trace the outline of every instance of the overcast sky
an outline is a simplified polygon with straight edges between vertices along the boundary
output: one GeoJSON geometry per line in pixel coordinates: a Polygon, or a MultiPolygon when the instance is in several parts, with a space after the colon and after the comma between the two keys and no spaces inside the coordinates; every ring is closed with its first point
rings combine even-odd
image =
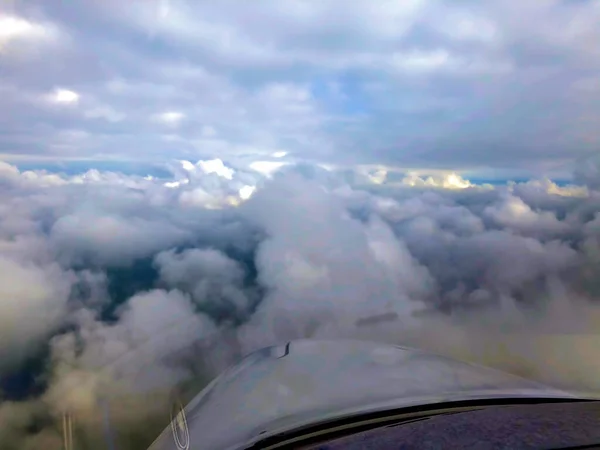
{"type": "Polygon", "coordinates": [[[569,173],[573,162],[596,152],[599,144],[600,71],[600,2],[591,0],[479,1],[398,0],[256,1],[115,0],[63,2],[5,0],[0,17],[0,158],[9,161],[82,159],[154,162],[181,159],[257,157],[288,151],[288,157],[338,164],[383,164],[407,168],[427,168],[478,171],[528,171],[535,174],[569,173]]]}

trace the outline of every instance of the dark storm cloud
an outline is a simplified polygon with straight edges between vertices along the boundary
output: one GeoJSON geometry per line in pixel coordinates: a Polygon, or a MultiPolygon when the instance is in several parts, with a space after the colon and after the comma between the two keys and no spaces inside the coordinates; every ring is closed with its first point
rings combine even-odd
{"type": "Polygon", "coordinates": [[[157,160],[250,154],[262,155],[285,149],[304,159],[334,162],[383,163],[411,167],[523,169],[537,173],[568,173],[575,158],[587,156],[598,147],[597,121],[599,53],[597,48],[599,11],[595,2],[538,2],[519,7],[505,2],[434,2],[422,1],[373,3],[332,1],[321,4],[262,2],[258,4],[218,3],[159,0],[151,2],[84,2],[50,5],[45,2],[14,2],[3,19],[3,56],[2,107],[12,114],[3,116],[0,153],[40,157],[157,160]],[[78,101],[57,101],[57,87],[78,94],[78,101]]]}

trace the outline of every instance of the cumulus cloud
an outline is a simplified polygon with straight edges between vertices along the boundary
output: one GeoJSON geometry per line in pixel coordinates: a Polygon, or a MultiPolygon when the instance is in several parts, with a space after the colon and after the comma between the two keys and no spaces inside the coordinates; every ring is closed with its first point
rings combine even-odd
{"type": "Polygon", "coordinates": [[[441,176],[430,176],[424,179],[413,173],[409,173],[401,182],[409,186],[430,187],[435,187],[457,189],[464,189],[470,187],[471,183],[460,176],[454,173],[445,174],[441,176]]]}
{"type": "Polygon", "coordinates": [[[47,265],[38,265],[30,261],[21,263],[7,256],[0,256],[0,313],[0,338],[2,353],[1,359],[2,366],[9,365],[21,359],[32,350],[32,346],[41,344],[43,340],[48,338],[61,325],[63,316],[67,313],[67,302],[73,281],[71,276],[60,268],[57,264],[47,265]]]}
{"type": "Polygon", "coordinates": [[[244,285],[245,271],[239,263],[214,249],[190,249],[177,254],[173,250],[162,252],[156,255],[155,262],[158,267],[160,279],[168,286],[182,289],[191,293],[192,302],[201,310],[209,311],[212,316],[221,319],[237,321],[242,320],[250,314],[255,299],[250,290],[244,285]]]}
{"type": "Polygon", "coordinates": [[[79,99],[79,94],[73,91],[67,89],[61,88],[56,88],[49,96],[48,94],[48,99],[53,102],[61,104],[76,104],[79,99]]]}
{"type": "Polygon", "coordinates": [[[266,231],[268,237],[258,248],[256,257],[259,279],[269,292],[261,304],[254,319],[261,324],[251,324],[251,334],[257,329],[268,335],[260,344],[308,335],[321,326],[331,326],[331,322],[355,321],[372,314],[393,313],[408,317],[416,307],[416,300],[425,300],[434,288],[434,282],[427,270],[414,259],[402,241],[395,237],[387,224],[375,217],[364,223],[350,216],[339,198],[323,190],[322,186],[291,177],[277,180],[270,188],[258,193],[245,207],[250,210],[252,218],[266,231]]]}
{"type": "Polygon", "coordinates": [[[516,230],[525,235],[532,234],[539,236],[543,234],[559,234],[564,232],[569,229],[569,225],[559,221],[554,213],[549,211],[542,211],[536,212],[520,198],[510,194],[506,194],[498,203],[487,207],[484,211],[484,216],[488,218],[500,227],[516,230]]]}
{"type": "Polygon", "coordinates": [[[12,14],[8,14],[4,10],[0,20],[0,51],[6,57],[9,52],[15,52],[31,50],[32,44],[39,46],[50,43],[57,40],[60,36],[60,32],[57,26],[51,23],[44,23],[36,20],[32,20],[12,14]]]}
{"type": "MultiPolygon", "coordinates": [[[[121,390],[144,392],[159,388],[171,387],[185,375],[185,368],[163,363],[174,352],[184,350],[203,338],[209,337],[216,329],[212,321],[206,316],[194,313],[191,300],[188,296],[177,290],[166,291],[158,289],[139,293],[130,298],[118,314],[119,320],[114,324],[106,324],[95,319],[89,310],[80,310],[76,320],[79,326],[77,332],[57,336],[52,342],[53,357],[58,361],[55,375],[58,381],[47,395],[58,395],[53,403],[64,410],[77,409],[77,401],[89,402],[97,399],[82,398],[77,390],[71,391],[73,382],[60,376],[61,370],[69,374],[75,368],[97,376],[96,384],[110,380],[109,388],[114,388],[114,382],[122,383],[121,390]]],[[[96,392],[97,395],[111,395],[111,392],[96,392]]],[[[83,404],[84,409],[91,406],[83,404]]],[[[81,376],[81,372],[74,375],[81,376]]]]}
{"type": "Polygon", "coordinates": [[[153,116],[153,120],[157,121],[169,126],[176,126],[186,117],[183,113],[175,111],[170,111],[162,113],[153,116]]]}
{"type": "Polygon", "coordinates": [[[134,444],[138,438],[140,449],[149,443],[135,434],[145,435],[144,428],[153,423],[164,425],[162,421],[156,421],[170,406],[172,386],[192,375],[202,377],[212,372],[203,373],[202,360],[190,361],[190,355],[198,357],[198,352],[191,351],[199,341],[210,339],[215,330],[213,322],[207,317],[194,313],[188,296],[178,291],[153,290],[134,295],[122,309],[117,324],[107,324],[99,321],[91,310],[79,309],[72,321],[78,326],[73,332],[59,334],[50,341],[51,359],[52,364],[45,392],[38,398],[0,404],[0,412],[5,418],[0,433],[5,448],[38,448],[42,444],[54,449],[63,448],[63,431],[61,427],[65,417],[71,417],[79,434],[79,444],[86,443],[93,448],[102,448],[107,444],[106,437],[96,425],[105,413],[111,414],[114,437],[124,431],[129,446],[134,444]],[[27,430],[40,421],[49,425],[33,432],[27,430]]]}
{"type": "Polygon", "coordinates": [[[160,249],[172,246],[185,241],[190,235],[170,224],[163,224],[141,218],[132,219],[128,217],[93,214],[85,211],[80,213],[62,216],[54,224],[51,231],[52,244],[59,249],[59,257],[74,260],[74,263],[91,261],[103,264],[127,264],[135,259],[150,255],[160,249]]]}
{"type": "Polygon", "coordinates": [[[143,449],[165,424],[169,403],[176,396],[187,398],[221,370],[250,350],[299,337],[359,337],[418,346],[452,356],[478,361],[567,388],[599,391],[596,340],[600,248],[599,193],[592,185],[560,185],[546,179],[497,186],[476,184],[458,175],[444,173],[365,176],[365,170],[289,163],[268,175],[243,163],[235,165],[215,159],[194,162],[180,160],[167,165],[169,176],[142,176],[95,170],[72,175],[0,165],[0,317],[0,336],[5,364],[0,369],[2,394],[0,436],[9,448],[60,447],[63,414],[74,416],[79,440],[102,443],[105,436],[98,424],[109,413],[118,442],[137,442],[143,449]],[[569,353],[567,366],[556,362],[569,353]]]}

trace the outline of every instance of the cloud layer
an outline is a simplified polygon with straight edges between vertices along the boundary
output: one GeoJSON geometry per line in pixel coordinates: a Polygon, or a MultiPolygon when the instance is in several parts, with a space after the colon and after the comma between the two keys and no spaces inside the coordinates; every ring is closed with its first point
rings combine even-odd
{"type": "Polygon", "coordinates": [[[547,179],[496,186],[474,184],[453,173],[406,174],[397,181],[385,181],[387,174],[329,170],[304,164],[284,166],[274,173],[231,167],[216,159],[195,162],[177,161],[170,164],[171,178],[154,178],[93,170],[77,175],[20,170],[8,164],[0,163],[0,335],[2,392],[0,440],[13,448],[60,448],[62,414],[69,411],[75,418],[78,438],[90,442],[105,442],[100,422],[108,407],[119,441],[144,448],[165,423],[172,395],[196,390],[215,374],[250,350],[300,337],[362,337],[416,346],[488,364],[563,387],[600,391],[597,342],[600,254],[600,196],[593,170],[588,170],[584,185],[558,185],[547,179]]]}
{"type": "Polygon", "coordinates": [[[218,155],[226,159],[286,152],[291,157],[338,164],[356,163],[482,171],[490,169],[564,175],[570,172],[573,161],[597,152],[600,54],[598,49],[600,10],[596,1],[545,1],[523,6],[500,1],[489,2],[421,0],[372,2],[367,0],[314,2],[299,0],[242,5],[235,2],[210,3],[179,0],[80,2],[75,5],[60,5],[35,0],[9,3],[0,16],[0,48],[3,65],[0,107],[7,112],[0,123],[0,153],[9,158],[164,161],[173,157],[194,160],[218,155]]]}

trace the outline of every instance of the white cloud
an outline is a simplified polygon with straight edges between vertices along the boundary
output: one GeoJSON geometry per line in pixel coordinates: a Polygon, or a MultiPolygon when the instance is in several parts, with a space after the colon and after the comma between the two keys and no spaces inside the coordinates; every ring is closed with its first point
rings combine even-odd
{"type": "Polygon", "coordinates": [[[486,207],[484,211],[484,215],[490,218],[503,227],[519,230],[522,234],[539,236],[546,233],[555,234],[560,234],[570,230],[570,225],[563,222],[559,221],[554,213],[549,211],[535,211],[520,198],[512,195],[505,195],[497,204],[486,207]]]}
{"type": "MultiPolygon", "coordinates": [[[[169,165],[173,177],[141,176],[95,170],[73,176],[34,170],[24,171],[0,162],[0,317],[10,321],[0,327],[4,354],[30,356],[29,344],[44,343],[59,327],[62,332],[51,341],[50,380],[40,410],[57,414],[66,406],[78,411],[96,411],[98,398],[121,402],[126,387],[148,392],[151,387],[170,388],[193,370],[207,377],[246,350],[296,337],[327,336],[369,336],[376,339],[434,347],[452,356],[465,356],[519,372],[528,370],[537,377],[598,388],[597,350],[586,347],[585,354],[570,353],[569,367],[547,370],[560,350],[543,347],[544,358],[523,348],[560,327],[587,334],[596,333],[600,228],[598,224],[599,195],[592,182],[585,186],[560,186],[548,180],[496,187],[479,185],[454,172],[417,172],[396,183],[397,169],[383,165],[339,168],[332,164],[294,164],[291,157],[273,157],[280,145],[268,145],[264,163],[252,154],[237,158],[178,160],[169,165]],[[531,332],[527,339],[511,332],[510,352],[531,357],[518,360],[491,351],[505,342],[492,331],[505,329],[531,332]],[[193,358],[182,359],[194,342],[193,358]],[[119,363],[106,370],[98,370],[117,358],[119,363]],[[110,315],[114,323],[101,321],[110,315]]],[[[114,407],[115,418],[127,430],[148,430],[146,417],[133,418],[137,413],[163,411],[164,404],[146,394],[129,408],[114,407]]],[[[271,91],[272,96],[302,103],[311,97],[288,87],[271,91]]],[[[35,419],[35,406],[18,402],[35,419]]],[[[1,420],[4,430],[15,422],[1,420]]],[[[594,170],[588,171],[585,180],[593,179],[594,170]]],[[[285,110],[276,100],[273,109],[285,110]]]]}
{"type": "Polygon", "coordinates": [[[0,17],[0,53],[4,53],[11,49],[11,44],[19,43],[19,41],[28,41],[41,42],[56,39],[58,36],[58,30],[52,25],[33,22],[18,16],[3,13],[0,17]]]}
{"type": "Polygon", "coordinates": [[[191,293],[192,302],[201,308],[226,312],[230,318],[241,317],[248,315],[251,305],[249,295],[244,289],[244,282],[245,272],[239,263],[229,258],[219,251],[212,249],[203,250],[197,249],[191,249],[178,254],[172,251],[162,252],[155,257],[155,262],[159,269],[161,279],[170,287],[182,289],[191,293]]]}
{"type": "Polygon", "coordinates": [[[53,340],[52,346],[54,365],[53,382],[45,395],[45,400],[59,413],[68,410],[80,414],[80,418],[84,420],[102,399],[112,395],[115,401],[119,396],[154,391],[160,394],[149,400],[133,396],[130,401],[136,410],[124,415],[131,419],[143,407],[153,410],[166,406],[162,402],[167,400],[164,391],[173,386],[174,381],[184,379],[189,369],[166,361],[200,340],[205,339],[216,331],[214,324],[207,317],[194,313],[189,297],[178,291],[153,290],[148,292],[140,293],[129,299],[119,313],[120,320],[117,324],[109,325],[96,320],[89,311],[82,310],[77,318],[79,327],[78,332],[61,335],[53,340]]]}
{"type": "Polygon", "coordinates": [[[127,265],[134,259],[144,257],[165,246],[175,245],[186,240],[189,236],[188,232],[170,224],[146,220],[139,218],[134,220],[116,215],[100,214],[82,211],[66,215],[57,220],[52,228],[51,235],[52,242],[57,248],[60,257],[65,258],[69,261],[88,260],[96,261],[103,264],[127,265]]]}
{"type": "Polygon", "coordinates": [[[50,101],[60,104],[77,104],[81,96],[76,92],[68,89],[60,88],[56,88],[48,97],[50,101]]]}
{"type": "Polygon", "coordinates": [[[166,112],[160,113],[153,116],[153,120],[163,123],[170,126],[175,126],[179,125],[181,121],[185,118],[185,114],[181,112],[175,111],[168,111],[166,112]]]}
{"type": "Polygon", "coordinates": [[[467,180],[466,180],[456,173],[451,173],[439,175],[431,176],[424,178],[415,173],[409,173],[402,181],[402,183],[409,186],[425,187],[436,187],[448,189],[464,189],[474,186],[467,180]]]}
{"type": "Polygon", "coordinates": [[[234,170],[230,168],[225,166],[223,162],[219,159],[213,159],[215,160],[199,161],[196,165],[205,173],[209,174],[214,173],[221,177],[231,180],[235,174],[234,170]]]}
{"type": "Polygon", "coordinates": [[[254,170],[258,172],[267,176],[271,176],[281,168],[288,164],[287,163],[278,161],[255,161],[250,163],[249,167],[254,170]]]}
{"type": "Polygon", "coordinates": [[[313,334],[319,328],[329,326],[334,322],[351,323],[360,318],[383,312],[394,312],[409,320],[411,311],[433,291],[433,282],[427,270],[419,265],[402,242],[397,239],[385,224],[375,219],[364,225],[348,216],[340,199],[323,191],[318,185],[304,181],[298,177],[288,176],[274,181],[270,189],[258,192],[247,204],[253,219],[264,228],[270,237],[260,245],[257,258],[260,279],[270,292],[244,336],[250,347],[274,340],[280,342],[290,338],[313,334]]]}
{"type": "Polygon", "coordinates": [[[31,35],[37,33],[35,32],[40,30],[36,28],[36,26],[25,20],[17,17],[4,16],[0,19],[0,23],[2,31],[0,36],[4,39],[8,39],[14,37],[31,35]]]}
{"type": "Polygon", "coordinates": [[[242,200],[246,200],[250,198],[254,192],[255,192],[256,188],[255,186],[249,186],[247,185],[242,187],[239,191],[239,195],[242,200]]]}
{"type": "Polygon", "coordinates": [[[2,360],[0,370],[5,369],[15,363],[20,363],[33,350],[51,335],[61,324],[64,316],[67,312],[67,302],[71,285],[73,281],[71,274],[63,272],[57,264],[38,265],[29,261],[23,262],[9,258],[9,254],[2,254],[0,260],[0,337],[2,360]]]}
{"type": "Polygon", "coordinates": [[[0,175],[1,173],[3,179],[18,179],[20,173],[18,169],[14,166],[7,163],[3,161],[0,161],[0,175]]]}
{"type": "Polygon", "coordinates": [[[515,184],[512,184],[511,188],[525,194],[526,191],[541,192],[562,197],[574,197],[585,198],[590,196],[590,191],[586,186],[572,185],[560,186],[548,179],[543,179],[541,180],[531,180],[525,183],[519,185],[515,184]]]}

